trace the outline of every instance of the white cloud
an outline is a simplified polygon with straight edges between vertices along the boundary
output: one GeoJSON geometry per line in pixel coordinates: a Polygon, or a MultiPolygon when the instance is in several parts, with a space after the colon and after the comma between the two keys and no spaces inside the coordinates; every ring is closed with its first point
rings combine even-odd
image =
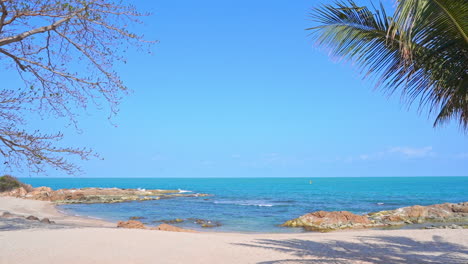
{"type": "Polygon", "coordinates": [[[411,147],[392,147],[386,150],[378,152],[372,153],[365,153],[358,155],[349,157],[342,159],[346,162],[363,161],[379,160],[380,159],[392,157],[414,158],[418,158],[433,157],[436,155],[431,146],[419,148],[411,147]]]}
{"type": "Polygon", "coordinates": [[[420,148],[408,147],[394,147],[389,149],[388,152],[391,153],[396,153],[401,154],[406,157],[409,158],[419,158],[435,156],[435,154],[432,150],[432,146],[429,146],[420,148]]]}

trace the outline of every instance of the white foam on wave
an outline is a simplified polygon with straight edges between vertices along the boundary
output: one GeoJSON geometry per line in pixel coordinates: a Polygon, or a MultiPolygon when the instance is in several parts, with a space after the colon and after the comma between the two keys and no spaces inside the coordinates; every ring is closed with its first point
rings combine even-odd
{"type": "Polygon", "coordinates": [[[268,203],[264,201],[252,200],[241,200],[239,201],[214,201],[215,204],[229,204],[245,206],[250,206],[267,207],[271,207],[276,205],[269,203],[268,203]]]}
{"type": "Polygon", "coordinates": [[[179,193],[186,193],[191,192],[193,191],[187,190],[178,189],[179,193]]]}
{"type": "Polygon", "coordinates": [[[384,203],[382,202],[378,202],[377,205],[384,205],[384,203]]]}
{"type": "Polygon", "coordinates": [[[146,191],[146,189],[144,188],[137,188],[138,191],[146,191]]]}

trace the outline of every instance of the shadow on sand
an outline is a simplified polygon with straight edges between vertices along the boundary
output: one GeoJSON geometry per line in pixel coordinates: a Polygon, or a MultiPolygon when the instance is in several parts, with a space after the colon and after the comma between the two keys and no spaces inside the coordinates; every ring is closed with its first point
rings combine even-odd
{"type": "Polygon", "coordinates": [[[370,236],[360,236],[354,242],[346,241],[331,240],[320,242],[315,242],[310,240],[296,239],[277,240],[267,239],[259,239],[249,243],[235,245],[268,249],[290,254],[292,258],[272,261],[259,262],[258,264],[287,264],[291,263],[312,264],[320,263],[331,264],[365,263],[386,264],[432,264],[436,263],[445,264],[468,264],[468,249],[466,246],[445,241],[439,236],[433,236],[431,241],[419,242],[406,237],[370,236]]]}

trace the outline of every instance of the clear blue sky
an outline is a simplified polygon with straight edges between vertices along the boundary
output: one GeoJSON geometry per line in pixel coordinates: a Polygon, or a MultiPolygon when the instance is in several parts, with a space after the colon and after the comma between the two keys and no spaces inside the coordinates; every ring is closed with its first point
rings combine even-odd
{"type": "MultiPolygon", "coordinates": [[[[309,9],[317,5],[320,1],[255,1],[247,0],[225,1],[167,1],[133,1],[141,10],[153,12],[140,29],[148,38],[161,41],[154,48],[154,55],[131,52],[128,64],[117,67],[125,82],[134,92],[123,101],[119,115],[112,120],[118,127],[113,126],[106,120],[107,112],[91,110],[80,117],[81,134],[70,128],[64,128],[65,120],[43,120],[30,124],[47,131],[61,130],[67,134],[63,144],[75,146],[90,146],[105,159],[80,162],[86,177],[304,177],[335,176],[445,176],[468,175],[468,135],[464,135],[455,123],[435,130],[432,126],[433,116],[428,118],[426,113],[418,114],[415,106],[408,110],[400,101],[399,95],[388,98],[360,78],[352,65],[338,63],[329,58],[326,53],[313,46],[304,29],[313,25],[307,16],[309,9]]],[[[51,171],[50,176],[57,177],[64,176],[61,172],[51,171]]],[[[385,0],[386,5],[391,5],[392,0],[385,0]]],[[[19,176],[29,176],[24,171],[19,176]]]]}

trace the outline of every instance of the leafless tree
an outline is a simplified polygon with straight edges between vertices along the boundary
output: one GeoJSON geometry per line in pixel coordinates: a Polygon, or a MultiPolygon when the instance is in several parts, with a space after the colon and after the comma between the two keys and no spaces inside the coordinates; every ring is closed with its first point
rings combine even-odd
{"type": "Polygon", "coordinates": [[[139,18],[147,14],[138,13],[135,7],[125,4],[121,1],[101,0],[0,0],[0,68],[14,67],[25,86],[18,90],[3,86],[5,82],[0,82],[0,160],[5,168],[19,168],[27,166],[30,171],[37,173],[45,171],[47,167],[57,168],[69,174],[78,173],[79,167],[64,158],[68,155],[76,156],[82,159],[88,159],[93,153],[90,149],[60,147],[58,142],[63,136],[60,132],[53,134],[44,134],[39,131],[26,131],[21,128],[25,126],[24,115],[33,112],[41,115],[50,114],[56,117],[67,118],[76,124],[77,113],[91,104],[100,107],[105,106],[110,109],[110,117],[117,113],[119,101],[128,91],[119,76],[113,69],[115,62],[125,62],[124,52],[129,48],[141,48],[147,44],[141,36],[130,32],[128,28],[140,22],[139,18]]]}

